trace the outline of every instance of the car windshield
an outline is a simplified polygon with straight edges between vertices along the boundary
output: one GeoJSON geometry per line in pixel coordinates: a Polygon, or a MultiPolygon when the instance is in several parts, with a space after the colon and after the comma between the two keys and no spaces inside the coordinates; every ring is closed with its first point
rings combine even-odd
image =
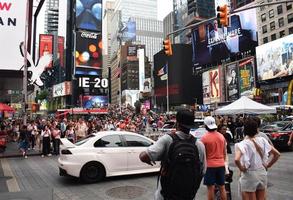
{"type": "Polygon", "coordinates": [[[263,130],[261,131],[266,130],[280,130],[287,126],[289,122],[279,121],[281,122],[275,122],[271,124],[267,125],[265,125],[259,129],[263,130]]]}
{"type": "Polygon", "coordinates": [[[75,143],[76,146],[79,146],[85,143],[93,137],[95,137],[95,135],[93,134],[91,134],[86,137],[80,140],[75,143]]]}

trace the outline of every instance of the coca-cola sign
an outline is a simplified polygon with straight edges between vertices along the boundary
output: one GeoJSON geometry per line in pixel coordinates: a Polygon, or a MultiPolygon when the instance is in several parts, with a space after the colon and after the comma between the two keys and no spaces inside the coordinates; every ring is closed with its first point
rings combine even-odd
{"type": "Polygon", "coordinates": [[[99,34],[100,33],[88,32],[81,32],[81,37],[84,38],[93,39],[97,39],[99,34]]]}

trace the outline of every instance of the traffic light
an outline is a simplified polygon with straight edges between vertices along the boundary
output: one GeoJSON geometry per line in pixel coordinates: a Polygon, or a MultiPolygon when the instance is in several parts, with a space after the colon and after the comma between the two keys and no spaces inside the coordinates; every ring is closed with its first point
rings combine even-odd
{"type": "Polygon", "coordinates": [[[222,6],[218,6],[217,9],[218,13],[217,14],[218,26],[221,27],[221,25],[226,27],[229,26],[228,10],[228,6],[226,5],[222,6]]]}
{"type": "Polygon", "coordinates": [[[163,41],[164,49],[164,51],[167,56],[171,56],[173,54],[172,49],[172,45],[170,39],[167,39],[163,41]]]}

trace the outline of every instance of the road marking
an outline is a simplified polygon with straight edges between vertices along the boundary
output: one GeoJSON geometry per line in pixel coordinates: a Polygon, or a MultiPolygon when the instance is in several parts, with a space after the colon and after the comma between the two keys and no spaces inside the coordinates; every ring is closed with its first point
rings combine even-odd
{"type": "Polygon", "coordinates": [[[7,160],[8,159],[1,159],[1,163],[3,170],[4,176],[11,177],[11,179],[9,179],[6,181],[9,193],[10,192],[19,192],[20,190],[19,186],[15,177],[13,173],[7,160]]]}

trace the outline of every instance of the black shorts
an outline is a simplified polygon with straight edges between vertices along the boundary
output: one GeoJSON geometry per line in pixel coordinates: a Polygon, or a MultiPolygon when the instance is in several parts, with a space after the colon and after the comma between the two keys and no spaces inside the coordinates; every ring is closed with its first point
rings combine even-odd
{"type": "Polygon", "coordinates": [[[224,185],[225,183],[225,167],[208,167],[206,171],[206,173],[204,177],[204,185],[208,185],[207,186],[218,184],[216,185],[224,185]]]}

